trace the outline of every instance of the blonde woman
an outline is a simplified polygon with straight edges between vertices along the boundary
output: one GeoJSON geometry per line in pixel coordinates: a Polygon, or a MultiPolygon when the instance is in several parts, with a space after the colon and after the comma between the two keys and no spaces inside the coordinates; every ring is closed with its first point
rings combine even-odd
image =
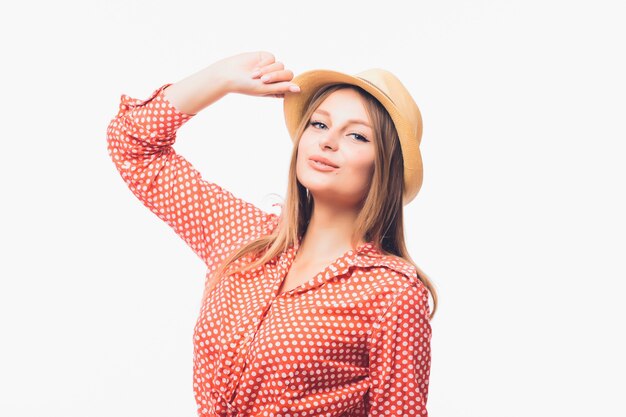
{"type": "Polygon", "coordinates": [[[419,150],[422,128],[419,109],[401,82],[389,72],[375,68],[353,76],[328,70],[307,71],[295,78],[270,52],[249,52],[226,58],[176,83],[163,85],[144,101],[122,95],[119,111],[107,129],[108,152],[124,181],[137,198],[157,216],[168,224],[207,265],[204,294],[194,333],[194,391],[199,416],[426,416],[430,362],[431,320],[437,307],[437,295],[430,280],[412,261],[405,246],[402,208],[416,196],[422,184],[422,162],[419,150]],[[279,215],[264,211],[201,176],[187,160],[173,149],[177,129],[207,106],[229,93],[276,97],[284,100],[285,119],[293,144],[286,196],[279,215]],[[429,308],[429,295],[433,298],[434,309],[429,308]]]}

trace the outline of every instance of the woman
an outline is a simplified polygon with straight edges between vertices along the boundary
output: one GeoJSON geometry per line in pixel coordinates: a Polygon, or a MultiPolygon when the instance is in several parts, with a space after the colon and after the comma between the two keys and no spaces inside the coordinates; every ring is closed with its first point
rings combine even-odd
{"type": "Polygon", "coordinates": [[[425,416],[430,366],[431,316],[428,301],[430,291],[436,311],[437,296],[427,276],[411,261],[404,244],[402,206],[413,199],[421,186],[422,170],[420,151],[421,120],[417,106],[401,83],[385,70],[370,70],[356,77],[331,71],[311,71],[296,77],[268,52],[250,52],[223,59],[177,83],[163,85],[144,101],[122,95],[120,110],[108,127],[108,152],[128,187],[154,214],[169,224],[207,265],[204,295],[194,333],[194,390],[199,416],[425,416]],[[284,98],[285,119],[294,144],[287,193],[280,215],[266,212],[201,177],[194,167],[173,149],[177,129],[204,108],[229,93],[284,98]]]}

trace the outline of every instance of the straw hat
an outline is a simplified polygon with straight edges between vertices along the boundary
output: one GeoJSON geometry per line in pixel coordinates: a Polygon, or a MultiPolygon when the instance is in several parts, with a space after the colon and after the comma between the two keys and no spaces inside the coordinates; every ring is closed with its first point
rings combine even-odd
{"type": "Polygon", "coordinates": [[[285,92],[284,97],[284,112],[287,128],[295,143],[295,132],[300,122],[307,104],[318,89],[329,84],[344,83],[357,86],[368,92],[382,104],[391,117],[398,133],[403,157],[404,169],[404,184],[403,205],[407,204],[414,199],[421,187],[423,179],[423,168],[421,155],[419,147],[422,134],[422,123],[421,114],[417,105],[408,91],[398,78],[388,71],[381,69],[370,69],[359,73],[354,76],[335,71],[321,69],[304,72],[293,78],[292,82],[298,85],[302,91],[298,93],[285,92]]]}

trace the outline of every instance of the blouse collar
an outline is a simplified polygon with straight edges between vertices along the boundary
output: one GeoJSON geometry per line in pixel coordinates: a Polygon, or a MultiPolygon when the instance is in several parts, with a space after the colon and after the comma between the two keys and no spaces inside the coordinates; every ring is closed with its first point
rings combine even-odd
{"type": "MultiPolygon", "coordinates": [[[[372,241],[359,244],[356,248],[347,251],[304,284],[284,293],[285,294],[296,294],[321,285],[336,276],[340,276],[349,273],[351,269],[358,268],[366,269],[378,267],[384,267],[395,271],[401,274],[411,283],[415,284],[419,281],[416,269],[413,265],[403,259],[382,253],[372,241]]],[[[289,269],[301,244],[301,237],[294,244],[290,246],[280,259],[280,265],[286,272],[289,269]]]]}

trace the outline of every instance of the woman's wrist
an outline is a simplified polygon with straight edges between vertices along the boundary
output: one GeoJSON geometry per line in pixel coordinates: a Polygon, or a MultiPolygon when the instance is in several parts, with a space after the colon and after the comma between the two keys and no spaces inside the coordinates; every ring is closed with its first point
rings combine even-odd
{"type": "Polygon", "coordinates": [[[225,75],[212,65],[169,86],[164,92],[166,97],[176,109],[184,113],[191,114],[195,114],[224,96],[229,92],[229,81],[225,75]]]}

